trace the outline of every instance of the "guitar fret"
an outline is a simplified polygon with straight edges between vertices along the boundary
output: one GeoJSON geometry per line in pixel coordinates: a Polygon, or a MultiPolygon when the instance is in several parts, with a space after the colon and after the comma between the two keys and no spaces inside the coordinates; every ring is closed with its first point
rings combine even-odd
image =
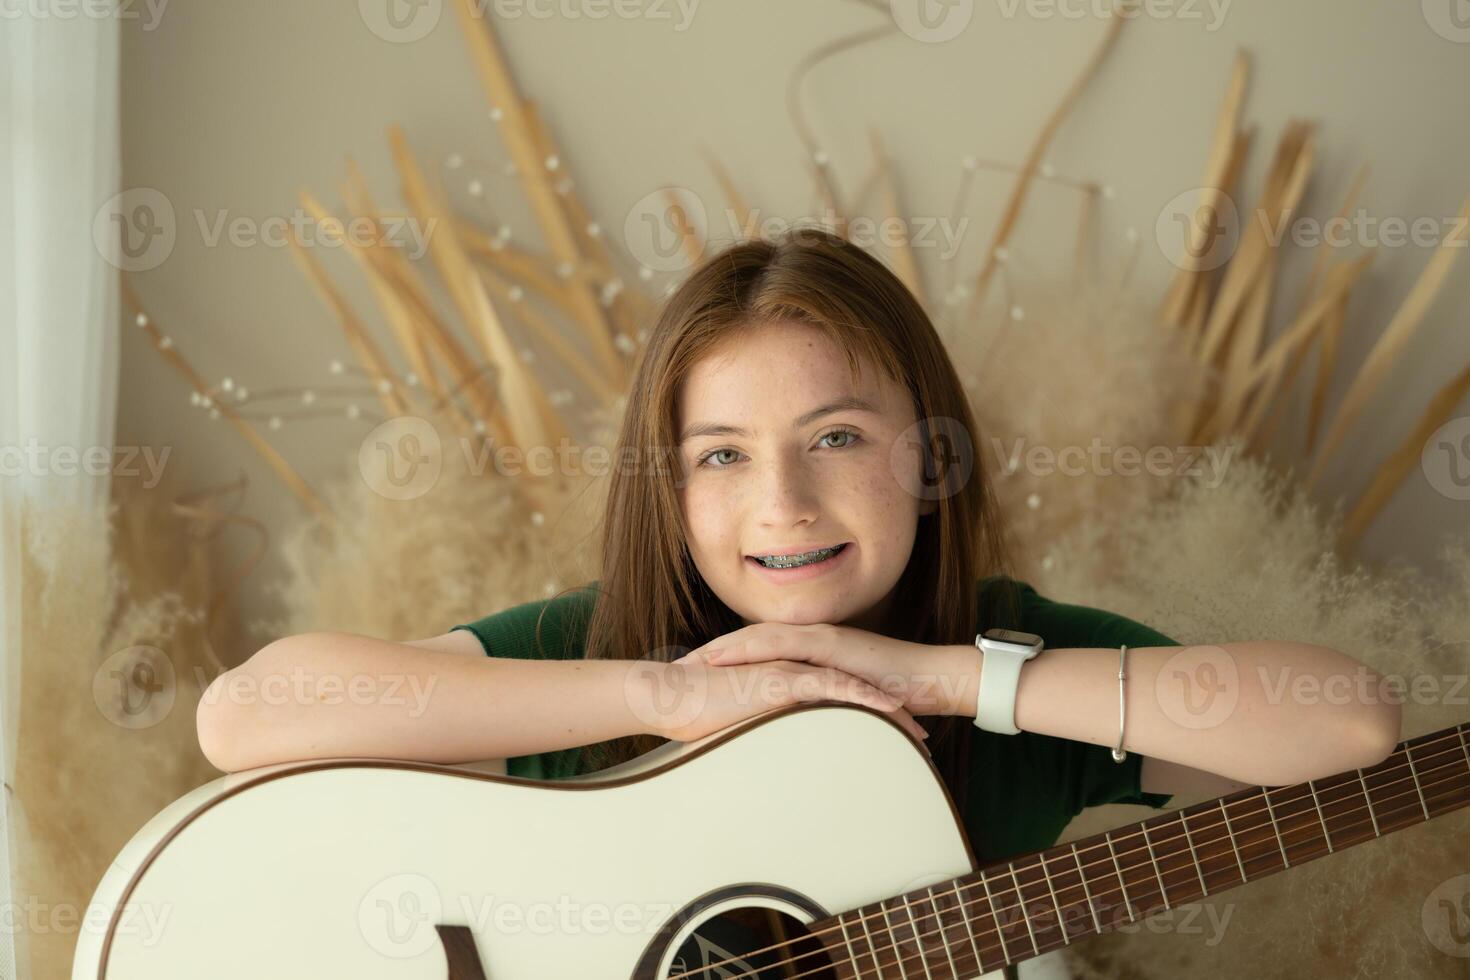
{"type": "MultiPolygon", "coordinates": [[[[1117,828],[974,872],[833,916],[825,921],[827,951],[835,965],[851,964],[841,975],[854,979],[879,975],[900,980],[943,980],[991,973],[1044,952],[1056,948],[1045,917],[1052,914],[1064,946],[1071,945],[1070,919],[1077,904],[1067,869],[1054,876],[1049,863],[1069,852],[1094,930],[1099,933],[1196,900],[1292,867],[1292,847],[1298,865],[1420,822],[1413,815],[1415,799],[1425,821],[1470,804],[1470,724],[1463,724],[1397,746],[1402,753],[1374,766],[1281,787],[1262,786],[1177,811],[1177,833],[1167,816],[1140,821],[1116,841],[1117,828]],[[1193,865],[1200,895],[1191,894],[1186,880],[1169,883],[1163,872],[1188,872],[1169,863],[1176,857],[1193,865]],[[948,931],[958,926],[945,904],[951,902],[964,923],[965,937],[952,942],[948,931]],[[1161,903],[1154,903],[1145,890],[1150,866],[1161,903]],[[1214,818],[1216,809],[1231,850],[1221,848],[1214,818]],[[999,963],[989,962],[992,928],[1001,954],[999,963]],[[1264,835],[1273,835],[1282,866],[1276,866],[1264,835]],[[1266,845],[1250,859],[1258,865],[1254,873],[1246,866],[1246,849],[1266,845]],[[1147,853],[1148,868],[1133,857],[1140,839],[1147,853]],[[1096,894],[1089,879],[1094,866],[1104,878],[1096,894]],[[932,913],[939,942],[930,944],[927,920],[932,913]],[[978,877],[988,909],[983,912],[973,887],[978,877]],[[894,921],[895,902],[903,902],[906,923],[894,921]],[[1232,853],[1239,878],[1233,883],[1226,874],[1232,853]],[[982,913],[994,921],[977,931],[974,922],[982,913]],[[1011,913],[1021,914],[1026,934],[1021,936],[1011,913]],[[1410,796],[1402,772],[1408,768],[1415,794],[1410,796]],[[1041,880],[1021,878],[1039,865],[1041,880]],[[1105,846],[1109,860],[1097,860],[1098,844],[1105,846]],[[1046,895],[1027,895],[1030,887],[1045,888],[1046,895]],[[1207,868],[1204,862],[1222,859],[1222,868],[1207,868]],[[1362,820],[1363,809],[1369,813],[1372,835],[1362,820]],[[1324,847],[1317,847],[1313,834],[1320,831],[1324,847]],[[1016,897],[1014,908],[1005,901],[1012,891],[1016,897]],[[1373,800],[1374,790],[1383,790],[1384,799],[1373,800]],[[1195,817],[1207,817],[1198,827],[1191,826],[1195,817]],[[1139,871],[1139,880],[1127,880],[1131,871],[1139,871]],[[972,959],[965,960],[966,938],[972,959]],[[1388,824],[1378,820],[1382,808],[1388,824]],[[1127,915],[1115,915],[1119,904],[1127,915]]],[[[1085,919],[1079,916],[1079,937],[1089,935],[1085,919]]]]}
{"type": "Polygon", "coordinates": [[[894,956],[894,962],[897,967],[902,980],[908,980],[908,974],[903,964],[904,957],[899,945],[898,936],[894,929],[885,903],[887,899],[879,901],[878,905],[889,934],[892,938],[890,949],[894,956]]]}
{"type": "Polygon", "coordinates": [[[1249,882],[1235,838],[1235,833],[1230,824],[1228,811],[1223,797],[1218,800],[1221,812],[1223,816],[1227,833],[1227,837],[1230,841],[1240,872],[1242,884],[1249,882]]]}
{"type": "Polygon", "coordinates": [[[1381,832],[1376,817],[1370,792],[1361,769],[1354,770],[1362,787],[1375,837],[1381,837],[1381,832]]]}
{"type": "Polygon", "coordinates": [[[855,950],[848,932],[847,925],[843,917],[845,913],[841,913],[836,916],[836,920],[840,929],[850,962],[852,963],[854,975],[859,975],[861,970],[858,960],[858,955],[855,950]]]}
{"type": "Polygon", "coordinates": [[[1044,854],[1039,861],[1043,872],[1057,917],[1058,924],[1064,941],[1064,945],[1069,945],[1070,941],[1066,924],[1047,866],[1047,861],[1044,854]]]}
{"type": "Polygon", "coordinates": [[[918,951],[920,962],[926,980],[933,980],[924,951],[924,944],[918,930],[917,923],[913,914],[912,903],[905,898],[903,902],[904,909],[908,917],[918,951]]]}
{"type": "Polygon", "coordinates": [[[975,958],[977,968],[984,972],[985,968],[980,953],[967,908],[959,890],[959,879],[954,879],[952,884],[958,907],[961,913],[975,958]]]}
{"type": "Polygon", "coordinates": [[[1432,819],[1422,789],[1413,759],[1411,749],[1409,744],[1405,743],[1404,750],[1406,758],[1408,762],[1411,774],[1426,820],[1432,819]]]}
{"type": "Polygon", "coordinates": [[[1033,950],[1034,955],[1039,955],[1040,951],[1031,925],[1030,916],[1025,909],[1025,897],[1012,862],[1008,862],[1009,872],[1016,889],[1018,900],[1018,907],[1027,930],[1033,950]]]}
{"type": "Polygon", "coordinates": [[[1095,930],[1099,934],[1104,932],[1098,917],[1096,907],[1091,895],[1088,885],[1085,872],[1078,853],[1075,842],[1070,846],[1076,864],[1086,900],[1094,922],[1095,930]]]}
{"type": "Polygon", "coordinates": [[[1010,965],[1010,957],[1005,940],[1004,929],[1000,914],[990,890],[987,878],[984,871],[980,871],[980,876],[986,895],[996,932],[1000,942],[1003,958],[1006,964],[1010,965]]]}
{"type": "Polygon", "coordinates": [[[1189,849],[1192,861],[1202,888],[1203,897],[1209,897],[1208,888],[1192,839],[1184,810],[1178,810],[1177,814],[1184,832],[1187,845],[1189,849]]]}
{"type": "Polygon", "coordinates": [[[1265,802],[1268,815],[1272,828],[1273,835],[1276,839],[1285,867],[1290,868],[1289,859],[1286,852],[1284,842],[1281,838],[1270,796],[1270,791],[1263,787],[1261,791],[1261,795],[1265,802]]]}
{"type": "Polygon", "coordinates": [[[1333,846],[1329,830],[1326,824],[1324,815],[1322,811],[1313,780],[1309,780],[1307,784],[1311,793],[1313,804],[1322,827],[1329,854],[1333,853],[1333,846]]]}
{"type": "Polygon", "coordinates": [[[1145,845],[1160,888],[1162,904],[1165,911],[1170,908],[1169,901],[1152,843],[1148,835],[1146,824],[1140,822],[1139,827],[1142,832],[1145,845]]]}
{"type": "Polygon", "coordinates": [[[942,910],[935,898],[932,885],[925,888],[930,904],[934,911],[935,920],[938,924],[940,940],[948,963],[951,976],[958,976],[958,969],[951,952],[946,933],[946,927],[944,923],[942,910]]]}
{"type": "Polygon", "coordinates": [[[1124,901],[1124,906],[1128,913],[1130,923],[1136,921],[1132,908],[1133,904],[1128,894],[1125,878],[1119,865],[1110,835],[1110,830],[1104,836],[1120,885],[1124,901]]]}

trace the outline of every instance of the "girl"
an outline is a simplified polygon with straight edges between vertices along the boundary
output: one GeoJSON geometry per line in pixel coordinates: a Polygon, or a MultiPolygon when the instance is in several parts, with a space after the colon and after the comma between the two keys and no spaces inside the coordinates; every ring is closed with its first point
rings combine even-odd
{"type": "Polygon", "coordinates": [[[1398,705],[1380,700],[1291,698],[1278,678],[1362,676],[1367,668],[1337,651],[1304,643],[1259,641],[1190,648],[1118,614],[1048,599],[1014,577],[970,405],[942,342],[916,299],[883,264],[839,237],[809,227],[777,239],[739,242],[696,268],[660,312],[628,395],[605,516],[601,578],[590,585],[498,612],[426,640],[398,644],[344,633],[312,633],[278,639],[210,686],[197,714],[201,748],[226,771],[305,757],[384,756],[442,762],[505,758],[509,774],[555,779],[627,761],[669,739],[688,741],[793,701],[835,698],[880,708],[932,749],[932,759],[964,818],[976,856],[987,862],[1049,846],[1082,808],[1116,801],[1162,807],[1177,793],[1204,798],[1254,784],[1281,785],[1371,765],[1391,753],[1400,734],[1398,705]],[[975,634],[996,625],[1041,635],[1046,651],[1024,665],[1014,697],[1015,735],[980,729],[975,722],[983,658],[975,634]],[[434,694],[406,723],[402,706],[312,696],[313,684],[346,674],[403,677],[434,694]],[[273,700],[217,696],[233,675],[257,691],[286,670],[306,673],[305,696],[273,700]],[[1124,761],[1111,757],[1119,730],[1118,645],[1129,646],[1124,761]]]}

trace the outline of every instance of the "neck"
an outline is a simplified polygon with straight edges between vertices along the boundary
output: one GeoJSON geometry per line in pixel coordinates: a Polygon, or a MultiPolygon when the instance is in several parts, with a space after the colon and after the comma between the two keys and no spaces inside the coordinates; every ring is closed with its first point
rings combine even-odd
{"type": "Polygon", "coordinates": [[[1144,820],[1140,823],[1034,853],[813,922],[810,927],[836,962],[849,965],[856,976],[972,977],[1173,908],[1441,816],[1470,804],[1470,725],[1464,724],[1402,743],[1388,759],[1373,767],[1284,787],[1258,787],[1144,820]]]}

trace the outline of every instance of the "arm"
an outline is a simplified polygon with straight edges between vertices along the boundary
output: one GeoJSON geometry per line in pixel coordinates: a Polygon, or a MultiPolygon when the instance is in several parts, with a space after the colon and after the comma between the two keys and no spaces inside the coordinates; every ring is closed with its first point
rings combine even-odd
{"type": "Polygon", "coordinates": [[[1154,793],[1172,796],[1170,806],[1182,806],[1193,802],[1214,799],[1258,784],[1239,781],[1208,771],[1178,764],[1155,757],[1146,757],[1142,761],[1140,775],[1140,790],[1145,793],[1154,793]]]}
{"type": "MultiPolygon", "coordinates": [[[[1154,786],[1186,778],[1185,769],[1209,772],[1246,785],[1285,785],[1376,764],[1392,752],[1400,736],[1401,709],[1396,699],[1382,696],[1382,678],[1355,659],[1327,647],[1299,642],[1255,641],[1208,645],[1129,648],[1127,660],[1125,750],[1176,766],[1151,765],[1149,781],[1154,786]]],[[[1017,692],[1015,722],[1020,729],[1110,747],[1118,742],[1118,649],[1059,648],[1047,651],[1023,666],[1017,692]]],[[[935,670],[956,694],[946,713],[974,716],[983,656],[972,645],[932,647],[935,670]]]]}
{"type": "Polygon", "coordinates": [[[205,691],[195,712],[199,743],[208,761],[226,772],[288,761],[340,757],[398,758],[447,763],[505,758],[583,745],[647,731],[626,695],[625,679],[636,661],[535,661],[485,657],[472,636],[461,631],[409,644],[338,632],[303,633],[269,643],[241,665],[217,677],[205,691]]]}

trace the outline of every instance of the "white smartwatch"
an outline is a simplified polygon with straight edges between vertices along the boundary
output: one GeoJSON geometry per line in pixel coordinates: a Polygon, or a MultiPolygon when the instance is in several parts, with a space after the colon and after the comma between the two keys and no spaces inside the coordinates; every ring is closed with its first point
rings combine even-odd
{"type": "Polygon", "coordinates": [[[1011,735],[1021,732],[1014,724],[1015,702],[1021,668],[1025,662],[1037,656],[1044,649],[1044,641],[1040,635],[993,627],[976,636],[976,645],[983,653],[975,725],[982,730],[1011,735]]]}

